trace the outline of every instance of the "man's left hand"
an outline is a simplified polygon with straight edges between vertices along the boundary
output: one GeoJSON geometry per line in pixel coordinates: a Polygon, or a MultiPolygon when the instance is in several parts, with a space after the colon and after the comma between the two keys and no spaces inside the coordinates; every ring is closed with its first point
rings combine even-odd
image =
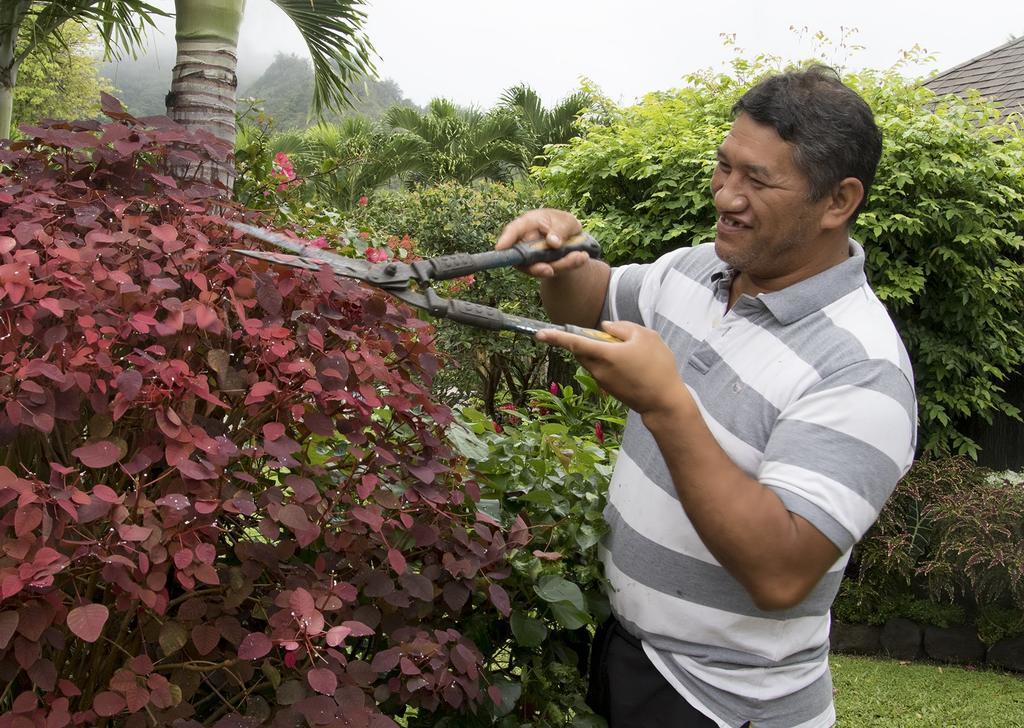
{"type": "Polygon", "coordinates": [[[602,322],[602,329],[620,339],[622,343],[605,343],[557,330],[543,330],[536,335],[538,341],[563,347],[572,353],[591,374],[603,389],[641,416],[675,409],[681,397],[689,401],[689,394],[684,385],[672,352],[656,332],[631,322],[602,322]]]}

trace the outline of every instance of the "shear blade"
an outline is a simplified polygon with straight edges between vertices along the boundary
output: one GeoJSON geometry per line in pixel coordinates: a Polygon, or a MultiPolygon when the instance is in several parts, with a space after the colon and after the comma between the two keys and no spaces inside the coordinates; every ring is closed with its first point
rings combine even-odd
{"type": "Polygon", "coordinates": [[[287,251],[290,255],[260,251],[236,250],[241,254],[285,265],[313,270],[317,270],[326,265],[337,275],[365,280],[371,267],[369,262],[344,257],[300,242],[273,232],[242,223],[228,222],[230,226],[248,235],[287,251]]]}

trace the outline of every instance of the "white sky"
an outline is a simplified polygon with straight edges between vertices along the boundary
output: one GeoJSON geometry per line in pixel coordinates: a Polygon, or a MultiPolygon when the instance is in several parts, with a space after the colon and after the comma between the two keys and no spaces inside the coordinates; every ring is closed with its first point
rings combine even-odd
{"type": "MultiPolygon", "coordinates": [[[[721,34],[734,34],[746,57],[765,51],[792,61],[816,55],[813,34],[820,31],[837,43],[848,29],[857,29],[847,43],[864,46],[864,50],[840,50],[828,60],[848,68],[889,68],[903,51],[919,44],[936,58],[907,75],[925,75],[954,66],[1024,34],[1024,2],[1020,0],[990,0],[976,5],[966,0],[851,0],[840,2],[796,0],[730,0],[691,2],[662,0],[520,0],[500,2],[484,0],[368,0],[366,30],[380,57],[376,61],[380,77],[393,79],[408,98],[421,105],[440,95],[464,105],[491,107],[507,87],[522,82],[531,85],[549,105],[578,89],[581,76],[593,80],[606,95],[627,104],[648,92],[678,86],[685,74],[707,67],[720,68],[735,52],[723,44],[721,34]],[[790,27],[806,29],[801,35],[790,27]]],[[[260,73],[278,51],[307,55],[298,32],[270,0],[248,0],[239,46],[239,63],[260,73]]]]}

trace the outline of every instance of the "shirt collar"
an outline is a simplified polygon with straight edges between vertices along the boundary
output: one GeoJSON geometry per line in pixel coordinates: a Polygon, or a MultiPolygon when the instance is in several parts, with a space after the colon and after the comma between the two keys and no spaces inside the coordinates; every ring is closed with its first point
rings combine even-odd
{"type": "MultiPolygon", "coordinates": [[[[851,238],[849,242],[850,257],[842,262],[811,277],[778,291],[757,294],[756,300],[763,304],[781,324],[787,325],[821,309],[863,285],[866,281],[864,269],[865,258],[862,246],[851,238]]],[[[711,282],[727,289],[736,273],[735,269],[724,265],[711,275],[711,282]]]]}

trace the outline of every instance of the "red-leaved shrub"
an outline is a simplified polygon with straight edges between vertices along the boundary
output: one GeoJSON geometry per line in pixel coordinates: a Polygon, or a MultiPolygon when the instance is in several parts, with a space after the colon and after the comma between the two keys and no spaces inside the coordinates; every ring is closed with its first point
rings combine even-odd
{"type": "Polygon", "coordinates": [[[248,243],[224,226],[225,202],[209,207],[216,190],[161,174],[170,153],[190,164],[225,150],[166,121],[133,119],[109,96],[104,106],[113,123],[55,123],[22,129],[28,138],[0,149],[0,681],[0,727],[87,725],[316,725],[387,726],[406,709],[472,711],[501,696],[482,671],[480,650],[455,628],[471,609],[509,611],[508,598],[498,582],[508,574],[501,531],[473,508],[474,486],[464,481],[442,434],[450,412],[429,398],[429,381],[437,365],[429,327],[379,292],[323,274],[269,270],[228,252],[248,243]]]}

